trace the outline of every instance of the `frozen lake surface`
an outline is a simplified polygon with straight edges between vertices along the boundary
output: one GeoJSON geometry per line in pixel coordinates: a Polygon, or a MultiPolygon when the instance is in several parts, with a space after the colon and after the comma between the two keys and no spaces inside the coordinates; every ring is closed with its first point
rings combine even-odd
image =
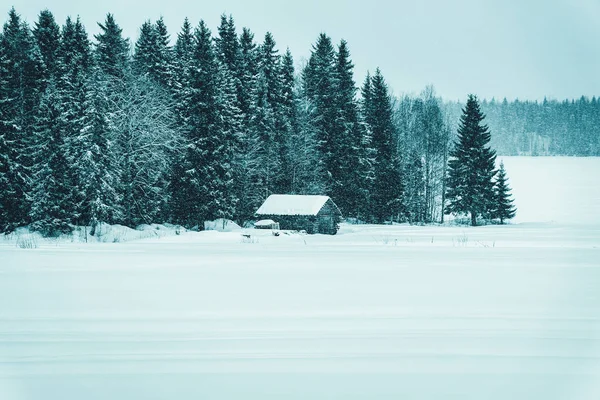
{"type": "Polygon", "coordinates": [[[252,243],[243,243],[239,233],[208,232],[114,244],[40,243],[38,249],[20,249],[10,240],[0,240],[0,399],[457,399],[598,400],[600,393],[600,159],[540,158],[504,158],[520,214],[513,225],[481,227],[344,226],[338,236],[257,236],[252,243]]]}

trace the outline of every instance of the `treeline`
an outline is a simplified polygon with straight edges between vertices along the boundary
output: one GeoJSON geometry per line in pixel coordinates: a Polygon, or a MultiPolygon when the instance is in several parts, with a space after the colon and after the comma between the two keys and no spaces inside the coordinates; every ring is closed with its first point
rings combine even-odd
{"type": "MultiPolygon", "coordinates": [[[[515,156],[520,155],[545,156],[600,156],[600,102],[595,96],[591,99],[582,96],[579,100],[567,100],[561,101],[545,99],[541,102],[523,101],[516,100],[509,103],[506,99],[499,101],[493,100],[481,102],[481,107],[486,116],[486,120],[493,134],[491,142],[493,148],[497,150],[498,154],[515,156]]],[[[454,124],[457,124],[463,104],[455,102],[451,102],[444,105],[454,124]]]]}
{"type": "Polygon", "coordinates": [[[5,232],[27,224],[49,236],[69,231],[73,225],[96,225],[101,222],[135,226],[142,223],[170,222],[192,227],[219,217],[247,221],[266,197],[274,193],[327,194],[333,197],[345,216],[368,222],[401,221],[430,221],[440,216],[441,178],[450,138],[438,101],[431,91],[406,103],[410,114],[399,119],[385,80],[378,69],[364,81],[358,97],[348,45],[343,39],[336,47],[325,33],[318,36],[308,63],[297,73],[291,51],[280,53],[270,32],[259,44],[247,27],[238,33],[232,18],[223,16],[215,36],[202,21],[195,27],[186,19],[173,45],[163,20],[144,22],[133,48],[112,16],[108,14],[92,44],[81,21],[69,18],[61,28],[49,10],[42,11],[31,29],[13,8],[0,36],[0,183],[0,230],[5,232]]]}
{"type": "MultiPolygon", "coordinates": [[[[95,227],[101,222],[135,227],[140,224],[170,222],[188,227],[201,226],[203,221],[226,217],[242,224],[253,219],[254,212],[270,194],[327,194],[333,198],[346,218],[375,223],[390,221],[424,223],[443,220],[447,169],[456,130],[457,105],[442,104],[430,86],[418,96],[394,99],[379,68],[365,78],[360,88],[355,81],[348,42],[334,43],[325,33],[318,36],[307,63],[297,72],[291,51],[280,52],[271,33],[258,40],[248,28],[238,30],[232,17],[223,16],[215,34],[201,20],[195,27],[186,19],[173,41],[162,19],[143,22],[137,42],[130,43],[111,14],[101,23],[92,43],[80,19],[69,19],[60,27],[49,10],[44,10],[31,28],[12,8],[0,36],[0,231],[7,232],[26,224],[48,236],[70,231],[75,224],[95,227]]],[[[492,135],[492,144],[501,149],[506,143],[492,135]]],[[[494,133],[504,134],[506,127],[490,124],[494,133]]]]}

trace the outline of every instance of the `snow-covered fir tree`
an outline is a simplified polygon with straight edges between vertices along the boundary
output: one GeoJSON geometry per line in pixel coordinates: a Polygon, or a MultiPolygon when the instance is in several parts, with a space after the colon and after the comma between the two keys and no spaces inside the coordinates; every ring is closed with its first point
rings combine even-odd
{"type": "Polygon", "coordinates": [[[133,67],[136,73],[141,74],[146,74],[152,79],[164,88],[168,88],[172,84],[173,74],[172,50],[170,46],[170,38],[166,27],[162,18],[153,24],[149,21],[144,22],[140,29],[140,35],[135,44],[135,52],[133,58],[133,67]]]}
{"type": "Polygon", "coordinates": [[[363,110],[368,128],[371,133],[373,146],[375,150],[373,166],[373,182],[370,201],[370,208],[373,220],[378,223],[392,220],[399,221],[403,219],[404,212],[403,197],[403,186],[401,166],[401,161],[397,149],[397,137],[393,120],[392,100],[389,93],[387,84],[378,68],[372,77],[368,76],[362,89],[363,99],[363,110]]]}
{"type": "MultiPolygon", "coordinates": [[[[289,49],[280,55],[272,34],[267,33],[258,47],[250,30],[244,27],[238,36],[233,17],[223,15],[215,38],[203,21],[195,31],[186,18],[172,48],[164,19],[143,22],[133,55],[113,15],[108,13],[92,45],[80,20],[68,18],[60,29],[50,10],[43,10],[31,30],[12,9],[0,35],[0,181],[4,189],[0,194],[0,227],[3,232],[34,221],[47,235],[67,231],[69,226],[119,222],[128,226],[170,220],[193,228],[207,219],[232,218],[242,224],[250,220],[261,202],[272,193],[321,194],[331,195],[347,217],[374,222],[394,221],[431,222],[439,218],[446,193],[449,198],[448,212],[456,212],[452,174],[444,174],[448,154],[448,115],[453,116],[453,104],[441,106],[432,89],[426,89],[418,98],[404,97],[395,105],[380,71],[366,79],[359,101],[348,43],[342,40],[336,49],[328,35],[320,34],[300,74],[296,74],[294,59],[289,49]]],[[[483,102],[495,118],[515,122],[522,111],[534,108],[527,102],[498,103],[483,102]]],[[[560,109],[561,116],[575,109],[577,116],[592,115],[599,101],[582,99],[571,103],[543,102],[544,110],[560,109]]],[[[538,127],[539,118],[533,114],[518,126],[528,132],[538,127]]],[[[478,215],[490,218],[495,215],[490,201],[476,210],[478,215]]]]}
{"type": "Polygon", "coordinates": [[[50,11],[46,9],[40,12],[38,19],[33,30],[33,34],[35,38],[41,54],[45,67],[45,79],[48,80],[56,74],[59,48],[61,38],[59,25],[57,24],[53,15],[50,11]]]}
{"type": "Polygon", "coordinates": [[[176,222],[192,227],[204,221],[219,218],[232,218],[236,200],[232,196],[233,191],[230,167],[232,138],[220,119],[223,103],[219,93],[219,84],[224,82],[219,79],[220,63],[216,57],[210,31],[202,20],[194,33],[192,66],[189,79],[190,86],[184,98],[183,115],[186,124],[184,131],[186,144],[185,153],[181,161],[177,163],[176,170],[180,175],[175,177],[173,198],[172,217],[176,222]]]}
{"type": "Polygon", "coordinates": [[[102,223],[112,224],[122,221],[122,214],[123,210],[120,196],[118,192],[119,186],[119,165],[115,162],[114,151],[111,141],[111,131],[107,114],[108,107],[107,102],[109,98],[102,83],[97,81],[100,72],[96,70],[93,76],[86,83],[84,110],[84,116],[78,136],[79,143],[84,150],[73,162],[80,192],[78,207],[81,213],[81,219],[85,225],[89,225],[91,229],[90,234],[95,235],[97,226],[102,223]]]}
{"type": "Polygon", "coordinates": [[[332,191],[332,195],[344,216],[351,217],[364,218],[368,212],[368,201],[372,172],[372,158],[373,152],[370,146],[371,142],[368,131],[359,119],[359,109],[356,97],[357,90],[353,72],[354,67],[350,58],[350,54],[347,41],[341,40],[336,56],[336,106],[337,114],[335,125],[336,129],[334,133],[336,146],[333,157],[338,165],[335,169],[340,172],[332,191]]]}
{"type": "Polygon", "coordinates": [[[47,236],[54,236],[71,231],[72,215],[72,210],[66,206],[70,198],[71,190],[70,171],[71,165],[66,155],[67,151],[65,136],[68,123],[63,112],[63,98],[55,84],[51,83],[47,89],[40,106],[35,128],[36,144],[33,148],[34,154],[34,165],[32,169],[32,187],[28,196],[31,203],[30,217],[33,222],[31,228],[47,236]]]}
{"type": "Polygon", "coordinates": [[[116,23],[113,14],[108,13],[104,23],[98,23],[101,32],[95,36],[97,43],[95,49],[96,62],[102,72],[114,78],[119,78],[123,77],[129,63],[129,40],[122,36],[122,28],[116,23]]]}
{"type": "Polygon", "coordinates": [[[312,54],[302,74],[302,80],[304,95],[312,104],[308,109],[314,113],[310,119],[315,125],[313,129],[317,136],[319,150],[322,161],[324,176],[322,177],[325,187],[325,193],[329,195],[339,185],[340,173],[340,160],[337,159],[339,144],[335,135],[337,131],[336,126],[337,117],[336,100],[337,95],[336,91],[338,87],[335,54],[335,50],[330,37],[323,33],[318,37],[317,41],[313,46],[312,54]]]}
{"type": "Polygon", "coordinates": [[[291,193],[292,189],[292,176],[293,164],[297,161],[291,157],[290,147],[293,146],[292,141],[298,131],[298,105],[297,96],[295,88],[296,84],[296,78],[293,55],[288,47],[281,60],[280,79],[281,83],[280,106],[279,116],[281,129],[282,141],[282,166],[281,193],[291,193]]]}
{"type": "Polygon", "coordinates": [[[258,203],[263,202],[270,194],[281,193],[285,190],[284,185],[285,180],[283,167],[285,162],[283,152],[285,137],[285,124],[283,120],[282,105],[281,66],[281,58],[277,49],[275,41],[271,33],[267,32],[263,42],[257,50],[257,75],[252,105],[250,125],[251,135],[257,137],[260,144],[258,158],[257,183],[258,203]]]}
{"type": "Polygon", "coordinates": [[[496,219],[499,219],[501,224],[504,224],[506,220],[509,220],[515,217],[517,210],[513,203],[510,186],[508,184],[508,180],[505,168],[502,161],[496,177],[494,190],[495,194],[492,217],[496,219]]]}
{"type": "Polygon", "coordinates": [[[458,137],[451,152],[448,168],[447,195],[448,203],[445,212],[449,214],[470,214],[472,226],[476,226],[478,217],[489,218],[493,210],[494,198],[494,183],[493,179],[496,173],[495,166],[496,153],[488,146],[491,136],[488,126],[483,123],[485,116],[481,110],[478,100],[475,95],[470,95],[463,111],[458,132],[458,137]]]}
{"type": "Polygon", "coordinates": [[[35,118],[46,83],[45,76],[47,75],[41,53],[30,29],[13,7],[9,13],[8,20],[4,25],[0,40],[1,83],[0,109],[0,135],[2,139],[0,174],[0,179],[5,185],[0,196],[0,231],[6,232],[29,222],[29,202],[26,195],[29,190],[30,175],[33,162],[30,148],[33,144],[35,118]]]}

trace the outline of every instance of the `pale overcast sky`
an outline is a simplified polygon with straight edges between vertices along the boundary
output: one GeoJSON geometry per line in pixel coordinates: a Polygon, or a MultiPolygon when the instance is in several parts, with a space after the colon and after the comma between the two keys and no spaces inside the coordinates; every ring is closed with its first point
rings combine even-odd
{"type": "MultiPolygon", "coordinates": [[[[260,41],[267,30],[272,32],[282,53],[289,46],[298,63],[309,55],[310,48],[320,32],[326,32],[336,42],[343,38],[348,41],[355,66],[355,78],[361,84],[367,71],[379,66],[395,93],[418,93],[426,84],[434,84],[439,94],[448,99],[464,99],[469,92],[484,98],[510,99],[575,98],[600,94],[600,0],[424,0],[368,0],[304,0],[291,2],[278,0],[222,0],[218,1],[150,0],[135,3],[122,0],[69,1],[13,0],[16,10],[32,24],[41,9],[49,8],[62,26],[67,15],[80,16],[90,35],[98,32],[96,21],[102,21],[107,12],[113,13],[127,36],[134,41],[144,20],[163,16],[174,39],[186,15],[195,26],[203,18],[215,33],[221,13],[232,14],[240,31],[243,26],[249,27],[260,41]]],[[[5,15],[11,7],[10,0],[3,0],[5,15]]]]}

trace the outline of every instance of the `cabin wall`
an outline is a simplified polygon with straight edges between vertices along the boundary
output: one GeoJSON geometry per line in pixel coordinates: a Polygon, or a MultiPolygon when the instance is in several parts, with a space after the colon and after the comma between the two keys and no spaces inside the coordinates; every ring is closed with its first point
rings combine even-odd
{"type": "Polygon", "coordinates": [[[338,209],[330,199],[326,203],[318,213],[317,217],[319,221],[319,232],[325,234],[330,234],[335,235],[339,229],[339,225],[341,221],[341,214],[338,209]]]}
{"type": "Polygon", "coordinates": [[[338,228],[335,222],[335,216],[324,215],[322,216],[294,216],[272,215],[261,215],[260,218],[272,219],[280,224],[280,229],[285,230],[294,230],[299,231],[303,230],[310,234],[315,234],[319,233],[324,234],[336,234],[338,228]]]}

